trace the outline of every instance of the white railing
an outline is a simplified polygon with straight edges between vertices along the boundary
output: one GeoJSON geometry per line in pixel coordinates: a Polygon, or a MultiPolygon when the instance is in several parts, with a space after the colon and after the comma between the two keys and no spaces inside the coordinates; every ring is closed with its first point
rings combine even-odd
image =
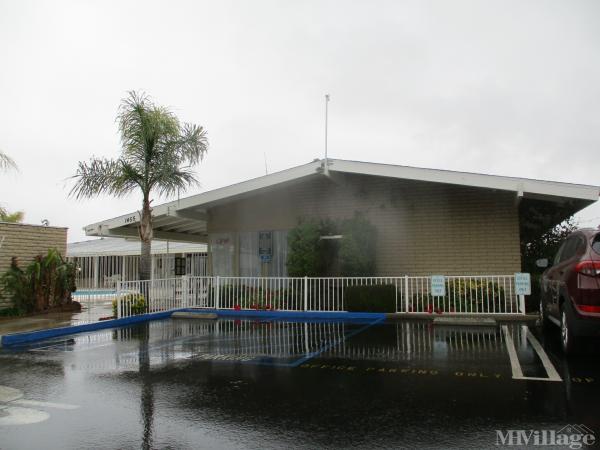
{"type": "MultiPolygon", "coordinates": [[[[113,255],[98,255],[94,256],[70,256],[66,259],[76,265],[76,285],[79,291],[90,290],[94,293],[104,290],[114,290],[118,282],[133,281],[137,280],[139,276],[140,257],[136,255],[119,256],[113,255]]],[[[152,278],[157,279],[162,279],[174,276],[175,270],[175,254],[153,254],[151,258],[152,278]]],[[[207,255],[203,253],[188,253],[184,255],[186,259],[186,273],[190,276],[205,276],[207,272],[207,255]]]]}
{"type": "Polygon", "coordinates": [[[385,286],[385,289],[374,289],[366,294],[376,303],[382,301],[386,303],[385,311],[390,312],[442,314],[505,314],[524,313],[524,297],[516,295],[514,289],[514,275],[476,276],[445,276],[445,296],[432,296],[431,277],[419,276],[383,277],[187,277],[118,283],[116,298],[118,318],[142,313],[164,311],[188,307],[245,310],[320,311],[348,311],[348,292],[358,286],[385,286]]]}

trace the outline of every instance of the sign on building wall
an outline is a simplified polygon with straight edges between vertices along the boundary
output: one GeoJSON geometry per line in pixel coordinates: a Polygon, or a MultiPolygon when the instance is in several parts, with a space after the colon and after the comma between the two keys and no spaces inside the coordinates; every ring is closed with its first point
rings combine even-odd
{"type": "Polygon", "coordinates": [[[441,275],[432,275],[431,278],[431,295],[435,297],[440,297],[445,296],[446,292],[445,276],[441,275]]]}
{"type": "Polygon", "coordinates": [[[260,231],[259,234],[259,247],[258,251],[261,262],[266,263],[271,262],[273,253],[272,242],[273,242],[272,235],[272,231],[260,231]]]}
{"type": "Polygon", "coordinates": [[[531,295],[531,278],[529,273],[515,273],[515,295],[531,295]]]}

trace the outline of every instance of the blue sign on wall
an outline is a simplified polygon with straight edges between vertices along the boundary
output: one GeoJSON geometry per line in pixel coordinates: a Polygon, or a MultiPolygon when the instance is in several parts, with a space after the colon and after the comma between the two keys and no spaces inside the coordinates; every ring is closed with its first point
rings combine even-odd
{"type": "Polygon", "coordinates": [[[259,234],[259,257],[262,263],[266,263],[271,262],[272,258],[272,231],[260,231],[259,234]]]}

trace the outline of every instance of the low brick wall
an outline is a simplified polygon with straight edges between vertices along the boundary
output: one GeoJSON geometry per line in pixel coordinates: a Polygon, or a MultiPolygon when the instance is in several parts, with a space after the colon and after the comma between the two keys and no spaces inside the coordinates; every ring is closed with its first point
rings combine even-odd
{"type": "MultiPolygon", "coordinates": [[[[48,249],[55,248],[64,256],[66,254],[67,228],[57,227],[48,227],[35,225],[12,223],[0,222],[0,274],[5,273],[10,266],[12,257],[18,257],[20,268],[25,268],[37,255],[47,253],[48,249]]],[[[12,306],[11,302],[0,294],[0,309],[12,306]]]]}

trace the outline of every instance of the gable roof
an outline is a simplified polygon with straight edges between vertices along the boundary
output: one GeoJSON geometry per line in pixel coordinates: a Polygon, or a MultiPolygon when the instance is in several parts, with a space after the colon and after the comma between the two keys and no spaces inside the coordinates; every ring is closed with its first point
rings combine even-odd
{"type": "MultiPolygon", "coordinates": [[[[337,172],[455,185],[514,192],[516,196],[556,202],[577,201],[579,210],[599,199],[600,187],[587,185],[454,171],[335,159],[319,160],[278,172],[155,206],[153,210],[154,231],[155,239],[194,242],[206,242],[206,212],[209,207],[261,190],[308,177],[328,175],[337,172]]],[[[136,237],[139,214],[134,212],[89,225],[84,228],[88,236],[107,236],[136,237]]]]}

